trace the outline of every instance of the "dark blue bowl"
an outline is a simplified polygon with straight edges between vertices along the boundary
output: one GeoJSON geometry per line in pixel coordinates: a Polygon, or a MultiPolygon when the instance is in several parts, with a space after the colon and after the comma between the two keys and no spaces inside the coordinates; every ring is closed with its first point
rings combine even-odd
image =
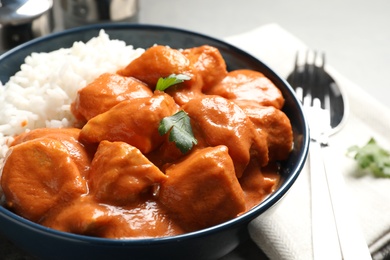
{"type": "Polygon", "coordinates": [[[42,259],[169,259],[216,259],[230,252],[248,237],[247,229],[248,223],[255,218],[260,216],[281,200],[294,183],[303,167],[307,155],[309,141],[308,126],[304,118],[300,104],[288,83],[262,62],[245,52],[220,40],[196,33],[180,29],[150,25],[112,24],[102,24],[68,30],[31,41],[15,48],[0,56],[0,79],[4,84],[14,74],[18,71],[26,56],[33,52],[47,52],[64,47],[71,47],[74,41],[87,41],[91,38],[97,36],[100,29],[104,29],[111,39],[120,39],[136,47],[147,48],[155,44],[168,45],[174,48],[188,48],[206,44],[211,45],[219,49],[226,61],[229,70],[246,68],[259,71],[266,75],[282,92],[285,98],[284,111],[291,121],[294,132],[294,149],[288,159],[282,164],[281,179],[281,185],[277,190],[261,203],[241,216],[227,222],[202,230],[177,236],[152,239],[118,240],[97,238],[61,232],[39,225],[16,215],[0,205],[0,232],[12,242],[29,253],[42,259]]]}

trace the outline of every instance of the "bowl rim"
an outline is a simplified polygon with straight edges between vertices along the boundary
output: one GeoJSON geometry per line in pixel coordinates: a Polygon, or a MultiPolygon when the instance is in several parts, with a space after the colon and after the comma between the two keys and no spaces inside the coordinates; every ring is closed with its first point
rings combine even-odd
{"type": "Polygon", "coordinates": [[[293,96],[294,105],[298,108],[300,118],[302,118],[303,130],[302,134],[304,138],[298,157],[299,159],[295,164],[294,169],[287,179],[280,185],[276,191],[272,193],[260,203],[243,214],[223,223],[199,230],[178,235],[172,236],[152,238],[134,238],[116,239],[104,238],[75,234],[56,230],[31,221],[20,216],[0,205],[0,214],[14,222],[18,222],[29,229],[33,229],[38,232],[48,234],[51,236],[92,243],[111,245],[122,245],[130,242],[133,245],[138,246],[169,243],[173,241],[179,241],[192,239],[201,237],[232,228],[249,222],[258,216],[259,211],[263,212],[272,207],[280,201],[282,197],[286,195],[295,182],[304,166],[308,153],[309,141],[309,129],[308,124],[304,116],[302,107],[299,101],[296,97],[292,88],[286,80],[281,77],[272,69],[251,54],[229,43],[217,38],[190,30],[169,26],[150,24],[110,23],[100,23],[73,28],[43,36],[29,41],[7,51],[0,55],[0,62],[4,59],[27,47],[31,47],[41,42],[83,31],[106,29],[130,29],[142,30],[146,29],[159,30],[164,30],[192,35],[219,43],[240,54],[252,59],[254,61],[263,65],[269,73],[283,83],[287,89],[293,96]]]}

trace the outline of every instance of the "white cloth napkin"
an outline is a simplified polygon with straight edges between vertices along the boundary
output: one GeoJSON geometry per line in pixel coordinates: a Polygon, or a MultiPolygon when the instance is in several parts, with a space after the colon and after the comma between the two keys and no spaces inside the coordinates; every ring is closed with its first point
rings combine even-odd
{"type": "MultiPolygon", "coordinates": [[[[383,259],[379,251],[382,247],[390,242],[390,179],[377,178],[370,176],[358,176],[356,162],[345,155],[349,146],[356,145],[362,146],[373,136],[381,146],[390,150],[390,139],[388,138],[390,130],[390,110],[378,102],[362,89],[335,71],[330,65],[325,68],[344,90],[348,96],[350,110],[347,122],[340,132],[331,137],[330,141],[333,157],[330,163],[338,165],[339,172],[344,175],[352,209],[355,213],[363,234],[375,259],[383,259]]],[[[310,208],[310,193],[308,169],[306,166],[289,193],[279,204],[273,214],[261,216],[254,220],[249,226],[249,231],[252,239],[267,255],[271,259],[312,259],[310,208]]],[[[292,70],[297,50],[308,49],[304,43],[276,24],[269,24],[239,35],[235,35],[224,39],[228,42],[250,53],[261,60],[283,77],[287,77],[288,73],[292,70]]]]}

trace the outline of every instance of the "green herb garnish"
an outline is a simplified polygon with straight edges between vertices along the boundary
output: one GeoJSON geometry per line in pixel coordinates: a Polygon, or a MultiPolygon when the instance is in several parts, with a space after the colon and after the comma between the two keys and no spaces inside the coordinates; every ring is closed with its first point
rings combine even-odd
{"type": "Polygon", "coordinates": [[[352,156],[357,162],[360,169],[368,171],[372,173],[375,177],[381,177],[390,178],[390,153],[378,145],[374,138],[371,138],[365,146],[359,147],[355,145],[349,148],[346,155],[352,156]]]}
{"type": "Polygon", "coordinates": [[[168,88],[172,86],[183,82],[186,80],[190,80],[191,78],[190,76],[183,74],[171,74],[171,75],[165,78],[159,78],[159,79],[156,85],[156,90],[164,91],[168,88]]]}
{"type": "MultiPolygon", "coordinates": [[[[197,141],[193,134],[189,116],[184,110],[180,110],[180,111],[171,116],[163,118],[160,123],[158,129],[160,135],[163,135],[169,133],[169,141],[175,142],[177,148],[184,154],[191,150],[193,146],[197,144],[197,141]]],[[[163,91],[172,86],[183,82],[192,78],[187,75],[183,74],[172,74],[165,78],[159,78],[159,79],[156,85],[156,90],[163,91]]]]}
{"type": "Polygon", "coordinates": [[[158,130],[161,136],[169,132],[169,141],[173,141],[183,154],[187,152],[192,149],[193,145],[197,145],[197,141],[193,134],[190,122],[190,119],[188,115],[184,110],[181,110],[170,117],[166,117],[161,120],[158,130]]]}

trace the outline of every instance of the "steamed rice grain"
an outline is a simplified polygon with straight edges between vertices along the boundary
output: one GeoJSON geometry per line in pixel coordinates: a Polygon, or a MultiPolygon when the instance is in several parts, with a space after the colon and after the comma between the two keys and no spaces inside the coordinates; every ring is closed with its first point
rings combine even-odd
{"type": "Polygon", "coordinates": [[[8,144],[13,141],[13,136],[36,128],[47,127],[51,128],[68,127],[73,126],[74,118],[70,110],[70,105],[76,97],[78,91],[101,74],[107,72],[114,73],[142,54],[144,49],[134,47],[118,40],[112,40],[102,29],[98,35],[87,42],[75,42],[71,48],[64,48],[48,53],[33,53],[26,58],[20,69],[4,86],[0,83],[0,166],[8,150],[8,144]]]}

